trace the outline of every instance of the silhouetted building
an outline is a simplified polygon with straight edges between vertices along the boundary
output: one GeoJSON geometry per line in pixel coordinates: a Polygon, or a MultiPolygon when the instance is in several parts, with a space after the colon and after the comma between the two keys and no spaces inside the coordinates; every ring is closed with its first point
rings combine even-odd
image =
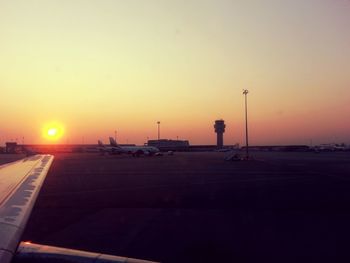
{"type": "MultiPolygon", "coordinates": [[[[310,147],[306,145],[267,145],[263,146],[249,146],[249,150],[256,151],[275,151],[294,152],[303,152],[310,151],[310,147]]],[[[246,150],[246,146],[244,146],[240,149],[245,151],[246,150]]]]}
{"type": "Polygon", "coordinates": [[[186,150],[189,148],[189,141],[187,140],[175,140],[162,139],[158,140],[148,140],[147,145],[149,146],[153,146],[158,148],[161,150],[177,150],[181,151],[186,150]]]}
{"type": "Polygon", "coordinates": [[[220,119],[222,120],[216,120],[214,125],[215,131],[217,134],[217,147],[222,148],[224,144],[223,143],[223,133],[225,132],[225,128],[226,126],[224,122],[224,120],[220,119]]]}
{"type": "Polygon", "coordinates": [[[6,142],[6,153],[17,153],[17,142],[6,142]]]}

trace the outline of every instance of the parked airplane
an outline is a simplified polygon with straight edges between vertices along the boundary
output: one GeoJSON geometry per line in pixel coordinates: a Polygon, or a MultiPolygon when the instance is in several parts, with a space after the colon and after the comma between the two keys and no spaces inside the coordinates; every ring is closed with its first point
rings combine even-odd
{"type": "Polygon", "coordinates": [[[54,158],[52,155],[36,155],[11,163],[0,166],[0,263],[10,263],[14,257],[17,262],[78,262],[88,262],[105,263],[109,262],[150,263],[149,261],[114,256],[56,247],[33,244],[29,242],[20,242],[21,237],[39,192],[54,158]]]}
{"type": "Polygon", "coordinates": [[[159,149],[153,146],[124,146],[118,145],[116,141],[113,137],[109,137],[111,147],[116,147],[118,148],[124,153],[132,154],[133,156],[146,155],[153,155],[159,152],[160,152],[159,149]]]}
{"type": "Polygon", "coordinates": [[[325,151],[331,152],[336,151],[345,151],[346,149],[346,148],[345,144],[338,144],[332,143],[328,144],[321,144],[313,147],[316,152],[325,151]]]}
{"type": "Polygon", "coordinates": [[[120,147],[108,146],[104,145],[101,140],[98,140],[98,149],[101,153],[118,154],[124,153],[124,152],[120,147]]]}

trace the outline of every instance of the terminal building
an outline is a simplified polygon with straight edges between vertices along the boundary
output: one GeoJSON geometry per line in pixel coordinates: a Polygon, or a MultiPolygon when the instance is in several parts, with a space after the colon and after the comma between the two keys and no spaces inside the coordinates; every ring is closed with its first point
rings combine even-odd
{"type": "Polygon", "coordinates": [[[149,146],[153,146],[158,148],[162,151],[172,150],[173,151],[186,151],[188,150],[190,145],[188,140],[173,140],[165,139],[161,139],[159,140],[148,140],[147,145],[149,146]]]}

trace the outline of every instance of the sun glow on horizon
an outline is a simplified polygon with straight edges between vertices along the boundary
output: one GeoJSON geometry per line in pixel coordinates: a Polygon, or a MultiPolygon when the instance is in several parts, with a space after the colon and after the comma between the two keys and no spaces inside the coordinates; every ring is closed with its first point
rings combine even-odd
{"type": "Polygon", "coordinates": [[[57,141],[63,136],[64,132],[64,128],[62,124],[57,122],[51,122],[44,125],[42,133],[43,133],[43,138],[44,136],[45,140],[53,141],[57,141]]]}

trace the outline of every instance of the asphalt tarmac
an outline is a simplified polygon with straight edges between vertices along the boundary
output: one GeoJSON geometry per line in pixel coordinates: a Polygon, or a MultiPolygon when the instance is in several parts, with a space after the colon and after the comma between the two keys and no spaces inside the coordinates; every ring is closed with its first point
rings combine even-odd
{"type": "Polygon", "coordinates": [[[134,158],[130,156],[102,156],[95,153],[75,154],[57,154],[42,189],[23,237],[23,241],[59,246],[164,262],[348,262],[350,258],[349,246],[350,240],[350,152],[322,153],[254,152],[252,161],[227,162],[223,160],[227,153],[210,152],[206,153],[177,153],[173,156],[146,157],[134,158]]]}

